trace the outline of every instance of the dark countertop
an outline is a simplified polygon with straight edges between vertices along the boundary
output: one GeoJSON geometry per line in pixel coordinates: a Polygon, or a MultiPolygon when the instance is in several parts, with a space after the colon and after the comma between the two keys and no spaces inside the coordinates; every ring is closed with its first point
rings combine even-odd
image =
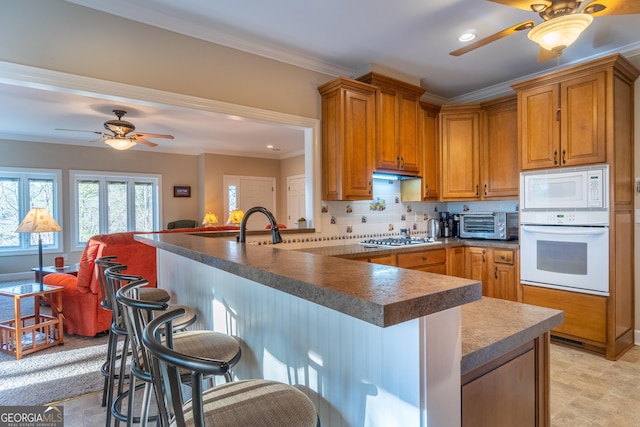
{"type": "Polygon", "coordinates": [[[464,374],[530,341],[562,323],[563,319],[563,311],[503,300],[484,297],[480,300],[462,306],[462,351],[461,374],[464,374]]]}
{"type": "Polygon", "coordinates": [[[381,327],[387,327],[481,299],[481,284],[477,281],[369,263],[355,262],[345,259],[291,250],[280,249],[275,245],[240,244],[224,239],[212,239],[184,233],[135,235],[135,239],[150,245],[265,285],[329,308],[381,327]]]}

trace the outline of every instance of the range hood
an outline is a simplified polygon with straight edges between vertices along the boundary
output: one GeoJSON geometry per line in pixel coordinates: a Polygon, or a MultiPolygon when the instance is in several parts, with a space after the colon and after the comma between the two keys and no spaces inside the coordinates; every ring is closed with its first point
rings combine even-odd
{"type": "Polygon", "coordinates": [[[421,176],[396,174],[392,172],[376,172],[373,172],[372,177],[374,179],[392,180],[396,180],[401,181],[406,180],[421,179],[421,176]]]}

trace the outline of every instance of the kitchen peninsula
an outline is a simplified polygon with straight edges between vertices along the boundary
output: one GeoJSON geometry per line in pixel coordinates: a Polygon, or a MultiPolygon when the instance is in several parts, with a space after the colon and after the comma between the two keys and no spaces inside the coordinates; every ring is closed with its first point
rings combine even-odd
{"type": "MultiPolygon", "coordinates": [[[[463,305],[481,299],[481,283],[465,279],[282,249],[269,245],[242,245],[224,239],[211,239],[181,234],[140,235],[135,238],[157,248],[158,286],[169,290],[176,302],[193,306],[198,310],[198,326],[239,336],[243,344],[243,357],[234,373],[238,378],[263,377],[298,385],[311,397],[319,411],[323,425],[338,426],[356,425],[391,426],[461,425],[461,378],[463,305]]],[[[544,335],[559,322],[557,312],[543,314],[528,328],[515,335],[544,335]]],[[[471,353],[482,356],[481,347],[471,353]]]]}

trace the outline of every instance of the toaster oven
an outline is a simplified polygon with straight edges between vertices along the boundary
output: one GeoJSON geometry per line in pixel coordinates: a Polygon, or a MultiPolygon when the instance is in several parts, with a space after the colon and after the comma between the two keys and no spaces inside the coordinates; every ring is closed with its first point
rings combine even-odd
{"type": "Polygon", "coordinates": [[[518,238],[518,212],[465,212],[459,214],[460,221],[459,225],[460,229],[459,237],[464,238],[486,239],[505,240],[512,240],[518,238]]]}

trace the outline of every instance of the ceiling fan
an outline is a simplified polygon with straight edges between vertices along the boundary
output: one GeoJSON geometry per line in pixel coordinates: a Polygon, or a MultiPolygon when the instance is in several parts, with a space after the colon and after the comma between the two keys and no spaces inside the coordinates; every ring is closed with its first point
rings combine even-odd
{"type": "Polygon", "coordinates": [[[536,25],[533,20],[525,21],[451,52],[450,55],[457,56],[464,54],[490,43],[520,31],[531,30],[528,34],[529,38],[541,46],[539,60],[543,61],[560,55],[563,49],[569,46],[591,22],[594,16],[636,14],[640,13],[640,0],[601,0],[591,1],[579,11],[582,1],[560,0],[539,1],[535,0],[487,0],[500,4],[538,13],[544,22],[536,25]]]}
{"type": "Polygon", "coordinates": [[[55,130],[82,132],[89,132],[101,135],[103,137],[91,142],[103,141],[113,148],[120,150],[125,150],[130,148],[138,143],[152,147],[158,146],[145,138],[156,138],[175,139],[172,135],[135,132],[135,126],[130,122],[121,119],[126,113],[126,111],[117,109],[112,112],[117,116],[117,120],[109,120],[104,123],[104,128],[112,133],[107,133],[100,131],[89,131],[70,129],[57,129],[55,130]]]}

